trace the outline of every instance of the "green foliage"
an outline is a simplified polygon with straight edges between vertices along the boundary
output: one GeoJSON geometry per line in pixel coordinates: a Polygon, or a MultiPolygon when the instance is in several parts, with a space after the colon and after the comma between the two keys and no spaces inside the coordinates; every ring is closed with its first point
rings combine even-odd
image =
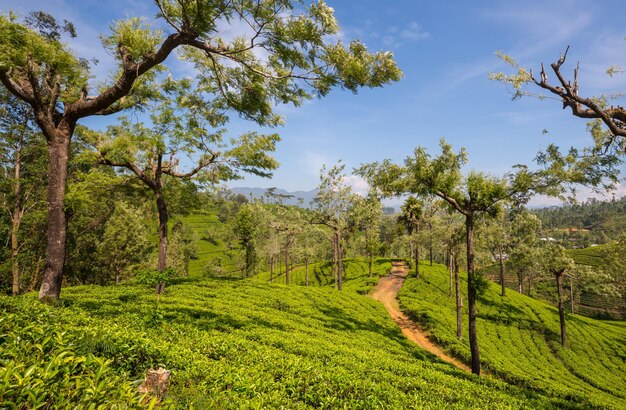
{"type": "MultiPolygon", "coordinates": [[[[88,71],[84,63],[65,47],[58,39],[40,34],[2,15],[0,19],[0,47],[3,51],[0,56],[0,70],[5,71],[12,69],[13,75],[27,77],[26,71],[30,70],[33,77],[40,81],[50,73],[54,73],[61,84],[60,92],[61,102],[72,102],[78,98],[82,89],[87,85],[88,71]]],[[[53,96],[49,95],[42,95],[43,103],[47,104],[53,96]]]]}
{"type": "MultiPolygon", "coordinates": [[[[559,319],[557,310],[547,304],[509,290],[504,298],[500,296],[499,285],[489,284],[485,292],[478,300],[478,335],[481,342],[481,361],[489,373],[523,387],[528,390],[570,399],[568,407],[622,408],[625,397],[626,386],[621,376],[626,370],[626,351],[622,341],[626,333],[626,326],[620,322],[604,322],[576,315],[568,315],[568,349],[561,349],[559,342],[559,319]]],[[[455,301],[448,296],[448,272],[443,265],[424,266],[422,278],[418,281],[410,277],[399,293],[402,310],[413,312],[413,318],[427,317],[429,337],[455,356],[467,362],[470,357],[469,344],[466,339],[459,341],[456,337],[455,301]]],[[[464,327],[467,328],[467,314],[464,308],[464,327]]],[[[467,296],[462,285],[464,301],[467,296]]],[[[462,281],[466,282],[466,275],[462,274],[462,281]]]]}
{"type": "MultiPolygon", "coordinates": [[[[35,303],[34,297],[0,298],[2,336],[0,340],[0,371],[18,368],[21,376],[34,363],[40,371],[29,374],[44,374],[49,361],[29,341],[41,334],[41,338],[52,337],[46,345],[50,351],[70,349],[75,360],[91,354],[100,361],[109,361],[108,371],[97,377],[100,364],[83,367],[80,373],[71,373],[71,385],[57,379],[47,385],[45,393],[36,385],[11,387],[13,397],[28,399],[28,391],[49,398],[51,407],[87,407],[89,403],[105,402],[108,407],[133,407],[140,401],[136,388],[130,381],[141,379],[149,367],[162,366],[172,371],[171,384],[163,404],[165,408],[361,408],[547,408],[575,406],[575,402],[518,388],[494,379],[481,379],[468,375],[425,353],[407,340],[379,303],[353,292],[336,293],[331,287],[296,288],[260,282],[208,279],[171,285],[161,301],[158,313],[164,318],[148,324],[147,318],[156,316],[152,292],[140,286],[94,287],[69,287],[64,290],[63,306],[54,308],[35,303]],[[81,387],[97,385],[106,379],[106,394],[95,388],[95,394],[81,387]],[[42,332],[32,330],[32,323],[45,328],[42,332]],[[8,355],[17,357],[5,361],[8,355]]],[[[16,386],[15,379],[0,378],[0,397],[6,400],[9,384],[16,386]]]]}
{"type": "Polygon", "coordinates": [[[154,269],[148,269],[140,270],[135,272],[135,277],[137,282],[152,287],[160,283],[168,284],[172,283],[172,280],[177,276],[177,272],[171,267],[161,271],[154,269]]]}
{"type": "Polygon", "coordinates": [[[109,323],[105,326],[79,311],[70,312],[63,309],[46,306],[36,302],[30,295],[22,299],[0,299],[0,401],[3,407],[23,409],[28,408],[144,408],[135,380],[149,367],[158,363],[159,353],[142,334],[114,323],[109,323]]]}

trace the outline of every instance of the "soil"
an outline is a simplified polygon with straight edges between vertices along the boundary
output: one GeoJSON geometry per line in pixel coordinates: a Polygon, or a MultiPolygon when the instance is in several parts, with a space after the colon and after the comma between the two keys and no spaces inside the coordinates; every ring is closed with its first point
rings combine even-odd
{"type": "Polygon", "coordinates": [[[409,271],[407,267],[404,263],[398,263],[394,262],[391,272],[389,275],[380,279],[377,285],[370,294],[372,298],[381,302],[407,338],[434,355],[464,371],[471,372],[470,368],[458,360],[448,355],[440,348],[429,340],[426,335],[415,322],[411,321],[400,309],[397,299],[397,295],[408,275],[409,271]]]}

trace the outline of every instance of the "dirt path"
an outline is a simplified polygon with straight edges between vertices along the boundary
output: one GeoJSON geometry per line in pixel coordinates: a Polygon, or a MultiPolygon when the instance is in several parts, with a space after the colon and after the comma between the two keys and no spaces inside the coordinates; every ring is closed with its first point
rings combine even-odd
{"type": "Polygon", "coordinates": [[[405,280],[408,275],[408,269],[404,263],[393,263],[391,274],[380,279],[377,286],[373,290],[371,294],[372,298],[381,302],[385,307],[393,319],[399,326],[406,337],[427,351],[463,370],[470,372],[470,368],[456,359],[448,355],[436,345],[429,341],[425,334],[419,329],[417,325],[406,316],[400,309],[396,297],[405,280]]]}

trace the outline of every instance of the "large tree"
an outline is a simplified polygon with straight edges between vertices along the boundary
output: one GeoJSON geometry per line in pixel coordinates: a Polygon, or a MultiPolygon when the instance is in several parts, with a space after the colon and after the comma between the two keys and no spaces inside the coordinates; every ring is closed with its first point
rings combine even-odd
{"type": "Polygon", "coordinates": [[[159,229],[158,271],[164,271],[167,267],[168,224],[169,216],[166,194],[168,180],[176,179],[187,181],[194,179],[210,183],[240,178],[240,173],[244,172],[266,177],[279,165],[268,153],[274,151],[278,135],[260,135],[256,133],[247,133],[228,142],[224,141],[224,129],[213,130],[214,126],[224,124],[224,115],[214,113],[212,107],[200,105],[196,98],[193,84],[188,78],[177,82],[169,77],[163,81],[160,102],[154,107],[150,116],[152,126],[148,127],[142,123],[131,122],[128,118],[122,117],[118,125],[110,126],[105,133],[79,129],[80,136],[92,146],[98,163],[119,168],[135,176],[153,195],[157,209],[159,229]]]}
{"type": "Polygon", "coordinates": [[[0,17],[0,81],[9,91],[32,107],[35,121],[48,143],[49,162],[47,251],[44,277],[39,296],[41,300],[57,300],[61,289],[67,231],[64,204],[70,146],[78,121],[89,116],[106,116],[145,105],[155,94],[154,82],[168,57],[174,54],[194,65],[198,103],[213,107],[217,112],[231,110],[262,125],[278,125],[283,120],[272,110],[276,103],[300,104],[314,95],[326,95],[335,85],[354,91],[363,86],[379,86],[399,79],[401,74],[389,52],[370,54],[362,43],[355,41],[347,45],[332,39],[340,31],[331,9],[321,0],[307,8],[297,7],[294,1],[276,0],[250,0],[233,2],[224,0],[155,0],[156,20],[135,17],[115,22],[111,33],[102,37],[103,46],[116,58],[117,70],[108,81],[103,79],[92,93],[90,65],[75,55],[61,40],[63,32],[75,37],[75,28],[69,23],[60,26],[52,16],[40,12],[32,14],[22,24],[12,15],[0,17]],[[247,32],[230,40],[223,37],[224,31],[239,25],[245,26],[247,32]]]}
{"type": "Polygon", "coordinates": [[[461,169],[467,162],[467,155],[464,149],[455,154],[451,145],[441,140],[441,153],[433,159],[423,147],[416,148],[413,156],[406,157],[404,166],[394,164],[389,160],[379,163],[374,163],[362,166],[357,173],[367,178],[371,185],[379,189],[383,194],[391,195],[414,194],[428,196],[435,196],[445,201],[455,211],[463,215],[465,222],[466,245],[467,255],[469,336],[471,356],[471,366],[473,374],[480,374],[480,358],[476,327],[477,312],[476,307],[477,294],[484,280],[475,270],[475,225],[480,215],[494,216],[499,213],[501,204],[514,200],[525,200],[530,190],[535,189],[541,185],[537,183],[537,176],[521,166],[516,173],[500,178],[477,172],[471,172],[464,176],[461,169]]]}

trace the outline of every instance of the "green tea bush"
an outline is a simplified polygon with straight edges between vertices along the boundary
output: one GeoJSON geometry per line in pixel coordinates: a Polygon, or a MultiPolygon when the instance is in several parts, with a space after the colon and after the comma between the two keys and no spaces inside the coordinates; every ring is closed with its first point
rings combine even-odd
{"type": "MultiPolygon", "coordinates": [[[[543,394],[560,396],[581,407],[610,408],[623,408],[626,401],[626,344],[626,323],[594,320],[583,316],[567,315],[568,349],[560,347],[560,329],[557,309],[545,303],[520,294],[508,289],[505,297],[501,297],[499,285],[490,283],[478,300],[477,330],[482,362],[487,371],[500,378],[543,394]]],[[[467,337],[467,309],[463,310],[463,340],[459,341],[456,337],[455,299],[449,296],[449,278],[447,269],[441,265],[429,266],[420,266],[421,279],[409,278],[399,293],[401,308],[429,332],[430,338],[464,361],[469,362],[470,355],[467,337]]],[[[466,300],[467,281],[464,274],[462,280],[463,299],[466,300]]]]}

